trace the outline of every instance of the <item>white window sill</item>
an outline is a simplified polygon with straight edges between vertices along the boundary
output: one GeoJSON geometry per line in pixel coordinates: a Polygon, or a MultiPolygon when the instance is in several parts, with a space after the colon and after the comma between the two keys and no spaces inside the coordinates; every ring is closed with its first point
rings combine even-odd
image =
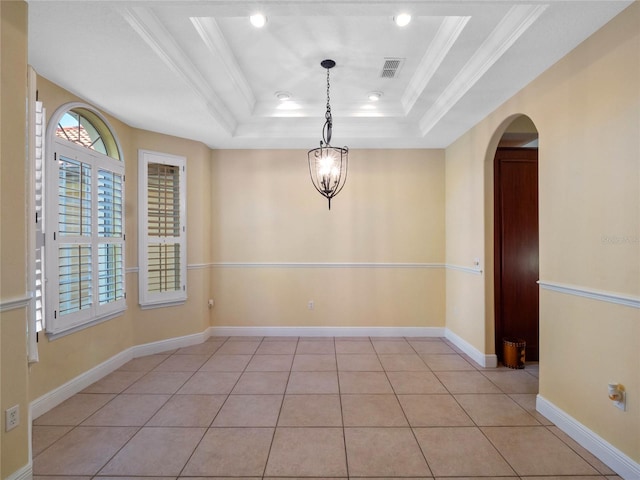
{"type": "Polygon", "coordinates": [[[79,331],[112,319],[123,315],[126,310],[126,304],[123,308],[88,321],[79,325],[74,326],[67,329],[61,330],[54,332],[45,331],[47,338],[51,341],[79,331]]]}

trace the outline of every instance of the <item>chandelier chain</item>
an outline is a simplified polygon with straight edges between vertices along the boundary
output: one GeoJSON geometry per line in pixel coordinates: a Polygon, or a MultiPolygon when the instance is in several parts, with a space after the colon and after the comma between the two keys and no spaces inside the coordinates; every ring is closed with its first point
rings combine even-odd
{"type": "Polygon", "coordinates": [[[327,101],[325,118],[328,120],[331,118],[330,96],[330,71],[331,70],[327,69],[327,101]]]}

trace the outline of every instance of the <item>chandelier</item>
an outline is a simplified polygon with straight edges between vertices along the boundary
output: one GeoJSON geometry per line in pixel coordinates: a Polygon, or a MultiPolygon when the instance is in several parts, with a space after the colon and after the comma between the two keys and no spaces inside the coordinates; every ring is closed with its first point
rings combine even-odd
{"type": "Polygon", "coordinates": [[[343,189],[347,176],[348,152],[348,147],[333,147],[330,145],[332,133],[332,119],[330,103],[330,69],[335,66],[335,61],[328,59],[321,61],[321,66],[327,70],[327,100],[325,118],[325,123],[322,132],[322,139],[319,147],[308,151],[309,170],[312,182],[317,191],[328,199],[329,211],[331,208],[331,200],[343,189]]]}

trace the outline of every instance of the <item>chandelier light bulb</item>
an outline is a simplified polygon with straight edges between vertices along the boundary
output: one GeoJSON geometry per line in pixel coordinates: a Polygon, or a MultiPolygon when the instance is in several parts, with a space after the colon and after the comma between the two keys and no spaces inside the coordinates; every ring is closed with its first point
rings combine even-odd
{"type": "Polygon", "coordinates": [[[321,156],[319,163],[318,173],[324,177],[330,175],[334,176],[337,170],[335,164],[333,155],[328,153],[325,155],[321,156]]]}

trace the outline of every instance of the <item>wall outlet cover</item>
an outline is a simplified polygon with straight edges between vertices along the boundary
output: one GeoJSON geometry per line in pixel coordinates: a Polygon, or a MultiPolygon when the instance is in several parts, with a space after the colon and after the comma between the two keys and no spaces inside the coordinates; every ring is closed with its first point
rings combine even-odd
{"type": "Polygon", "coordinates": [[[5,411],[5,431],[9,431],[18,426],[20,422],[19,409],[19,405],[14,405],[5,411]]]}

